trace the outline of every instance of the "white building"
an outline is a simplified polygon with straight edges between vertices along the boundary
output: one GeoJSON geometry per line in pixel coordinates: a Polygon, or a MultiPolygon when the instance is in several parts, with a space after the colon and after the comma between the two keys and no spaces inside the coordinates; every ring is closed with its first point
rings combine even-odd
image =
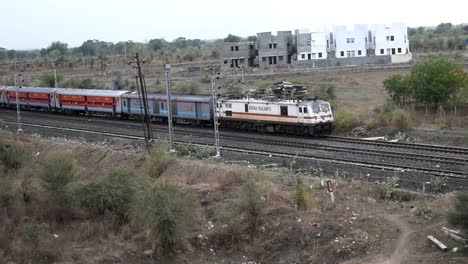
{"type": "Polygon", "coordinates": [[[326,59],[327,57],[327,46],[329,34],[325,32],[312,32],[311,35],[311,53],[312,59],[326,59]]]}
{"type": "Polygon", "coordinates": [[[394,23],[389,27],[383,24],[372,25],[373,45],[374,50],[375,48],[375,55],[379,56],[386,55],[398,55],[411,53],[409,51],[409,43],[407,35],[407,25],[400,23],[394,23]]]}
{"type": "Polygon", "coordinates": [[[335,49],[335,54],[336,58],[361,57],[365,57],[367,54],[366,50],[370,41],[368,38],[368,25],[361,24],[355,25],[353,29],[349,29],[345,26],[335,26],[333,30],[334,45],[335,49]]]}

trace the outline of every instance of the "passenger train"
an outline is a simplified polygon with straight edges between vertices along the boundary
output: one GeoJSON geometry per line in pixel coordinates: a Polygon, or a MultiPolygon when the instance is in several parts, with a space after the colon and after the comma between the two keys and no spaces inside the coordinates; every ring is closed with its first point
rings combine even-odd
{"type": "MultiPolygon", "coordinates": [[[[177,94],[171,96],[173,122],[209,126],[213,125],[213,114],[216,113],[221,127],[225,127],[243,130],[277,133],[308,135],[321,135],[331,133],[333,128],[333,115],[329,103],[320,99],[300,100],[263,99],[253,98],[234,99],[221,97],[217,99],[217,104],[213,110],[211,95],[181,95],[177,94]]],[[[21,108],[27,110],[38,110],[56,112],[66,112],[78,114],[101,115],[118,118],[131,119],[139,119],[142,115],[142,101],[138,93],[133,91],[54,88],[36,87],[22,87],[18,93],[18,102],[21,108]]],[[[167,98],[165,93],[147,93],[150,117],[154,121],[167,122],[167,98]]],[[[16,107],[17,103],[16,87],[0,86],[0,104],[4,107],[16,107]]]]}

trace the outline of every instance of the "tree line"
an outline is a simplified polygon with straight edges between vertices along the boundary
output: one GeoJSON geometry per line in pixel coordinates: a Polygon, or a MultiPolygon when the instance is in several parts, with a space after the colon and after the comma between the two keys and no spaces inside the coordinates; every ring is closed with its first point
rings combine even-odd
{"type": "MultiPolygon", "coordinates": [[[[94,39],[85,41],[78,47],[69,47],[67,43],[59,41],[54,41],[46,48],[31,50],[19,50],[0,48],[0,60],[17,60],[32,59],[44,57],[59,57],[68,55],[95,56],[105,56],[116,55],[133,54],[136,52],[144,53],[157,52],[176,52],[177,50],[198,49],[211,49],[215,50],[223,41],[222,39],[212,41],[208,41],[197,39],[188,39],[184,37],[180,37],[170,41],[161,38],[151,39],[148,43],[136,42],[132,41],[108,42],[94,39]]],[[[212,56],[217,57],[217,53],[212,54],[212,56]]]]}
{"type": "Polygon", "coordinates": [[[468,25],[454,25],[450,23],[441,23],[434,28],[418,27],[408,28],[408,33],[410,48],[410,50],[414,51],[443,50],[462,50],[466,48],[466,44],[464,40],[468,38],[468,25]]]}

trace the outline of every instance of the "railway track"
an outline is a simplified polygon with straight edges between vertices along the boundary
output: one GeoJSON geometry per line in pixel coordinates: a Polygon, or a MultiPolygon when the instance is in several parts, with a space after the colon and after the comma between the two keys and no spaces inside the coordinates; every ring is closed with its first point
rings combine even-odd
{"type": "MultiPolygon", "coordinates": [[[[468,149],[442,146],[435,146],[419,144],[397,143],[338,137],[329,137],[324,140],[291,137],[287,138],[276,135],[254,134],[247,134],[236,132],[226,131],[220,135],[225,144],[236,142],[249,143],[258,146],[258,150],[267,150],[271,153],[283,148],[283,153],[302,153],[312,155],[316,158],[325,156],[329,159],[364,162],[380,163],[389,166],[397,166],[408,169],[417,165],[411,163],[420,163],[419,170],[426,167],[426,171],[439,171],[446,174],[454,174],[467,175],[464,171],[468,166],[468,149]],[[335,142],[341,142],[346,144],[335,145],[329,144],[330,141],[335,142]],[[462,157],[451,157],[443,153],[450,153],[462,157]],[[415,151],[418,153],[408,153],[400,150],[408,150],[415,151]],[[378,147],[380,149],[373,149],[368,146],[378,147]],[[437,169],[429,168],[436,164],[437,169]],[[345,146],[351,142],[352,146],[345,146]],[[428,153],[420,153],[425,151],[428,153]]],[[[141,130],[141,123],[92,117],[75,116],[35,112],[27,112],[27,119],[44,119],[44,123],[48,123],[53,126],[57,119],[62,119],[65,123],[71,121],[68,128],[83,128],[87,126],[96,131],[112,133],[119,130],[123,133],[141,130]]],[[[179,126],[175,131],[176,138],[181,138],[187,142],[194,141],[193,137],[205,138],[204,142],[209,143],[213,133],[205,129],[179,126]]],[[[166,133],[167,129],[164,125],[155,125],[154,130],[158,133],[166,133]]],[[[16,120],[10,114],[10,121],[16,120]]],[[[9,110],[5,112],[14,113],[9,110]]]]}
{"type": "Polygon", "coordinates": [[[435,151],[443,153],[450,153],[464,155],[468,156],[468,149],[464,148],[445,146],[432,145],[411,143],[392,142],[384,141],[376,141],[354,138],[342,137],[332,136],[328,136],[327,139],[331,141],[348,143],[349,142],[354,144],[380,146],[390,148],[403,148],[416,150],[420,150],[435,151]]]}
{"type": "MultiPolygon", "coordinates": [[[[399,165],[386,162],[366,161],[347,158],[326,157],[303,152],[304,153],[291,153],[291,151],[281,151],[273,149],[259,149],[255,146],[250,147],[240,146],[232,143],[222,147],[223,151],[237,152],[247,154],[252,154],[264,156],[294,159],[300,159],[320,161],[370,168],[381,170],[387,170],[399,172],[416,172],[436,176],[441,176],[449,178],[464,180],[468,180],[466,173],[461,171],[456,171],[438,168],[431,168],[419,166],[399,165]]],[[[143,140],[144,138],[138,135],[125,133],[113,133],[87,129],[72,128],[30,123],[23,123],[23,126],[27,127],[52,130],[58,130],[78,133],[83,134],[98,135],[102,136],[128,139],[133,140],[143,140]]],[[[182,139],[176,139],[176,144],[189,144],[201,146],[212,145],[205,140],[196,140],[190,139],[189,141],[182,139]]],[[[16,125],[16,122],[4,121],[7,124],[16,125]]]]}

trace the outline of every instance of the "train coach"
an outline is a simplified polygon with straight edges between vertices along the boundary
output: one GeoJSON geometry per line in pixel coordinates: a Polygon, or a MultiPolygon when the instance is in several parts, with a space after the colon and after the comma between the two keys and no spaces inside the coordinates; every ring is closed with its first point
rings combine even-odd
{"type": "MultiPolygon", "coordinates": [[[[203,95],[173,95],[171,98],[172,115],[175,121],[179,123],[204,124],[210,124],[212,119],[211,97],[203,95]]],[[[166,94],[158,93],[147,93],[148,105],[148,110],[152,120],[161,121],[167,120],[168,113],[167,110],[167,98],[166,94]]],[[[130,118],[134,118],[139,117],[142,113],[142,100],[137,92],[122,94],[122,116],[130,118]]]]}
{"type": "Polygon", "coordinates": [[[230,127],[245,130],[254,130],[263,132],[296,134],[309,135],[318,135],[331,133],[333,126],[333,117],[329,103],[319,99],[307,100],[295,100],[261,99],[248,98],[244,99],[218,99],[218,116],[223,120],[222,125],[230,127]]]}

